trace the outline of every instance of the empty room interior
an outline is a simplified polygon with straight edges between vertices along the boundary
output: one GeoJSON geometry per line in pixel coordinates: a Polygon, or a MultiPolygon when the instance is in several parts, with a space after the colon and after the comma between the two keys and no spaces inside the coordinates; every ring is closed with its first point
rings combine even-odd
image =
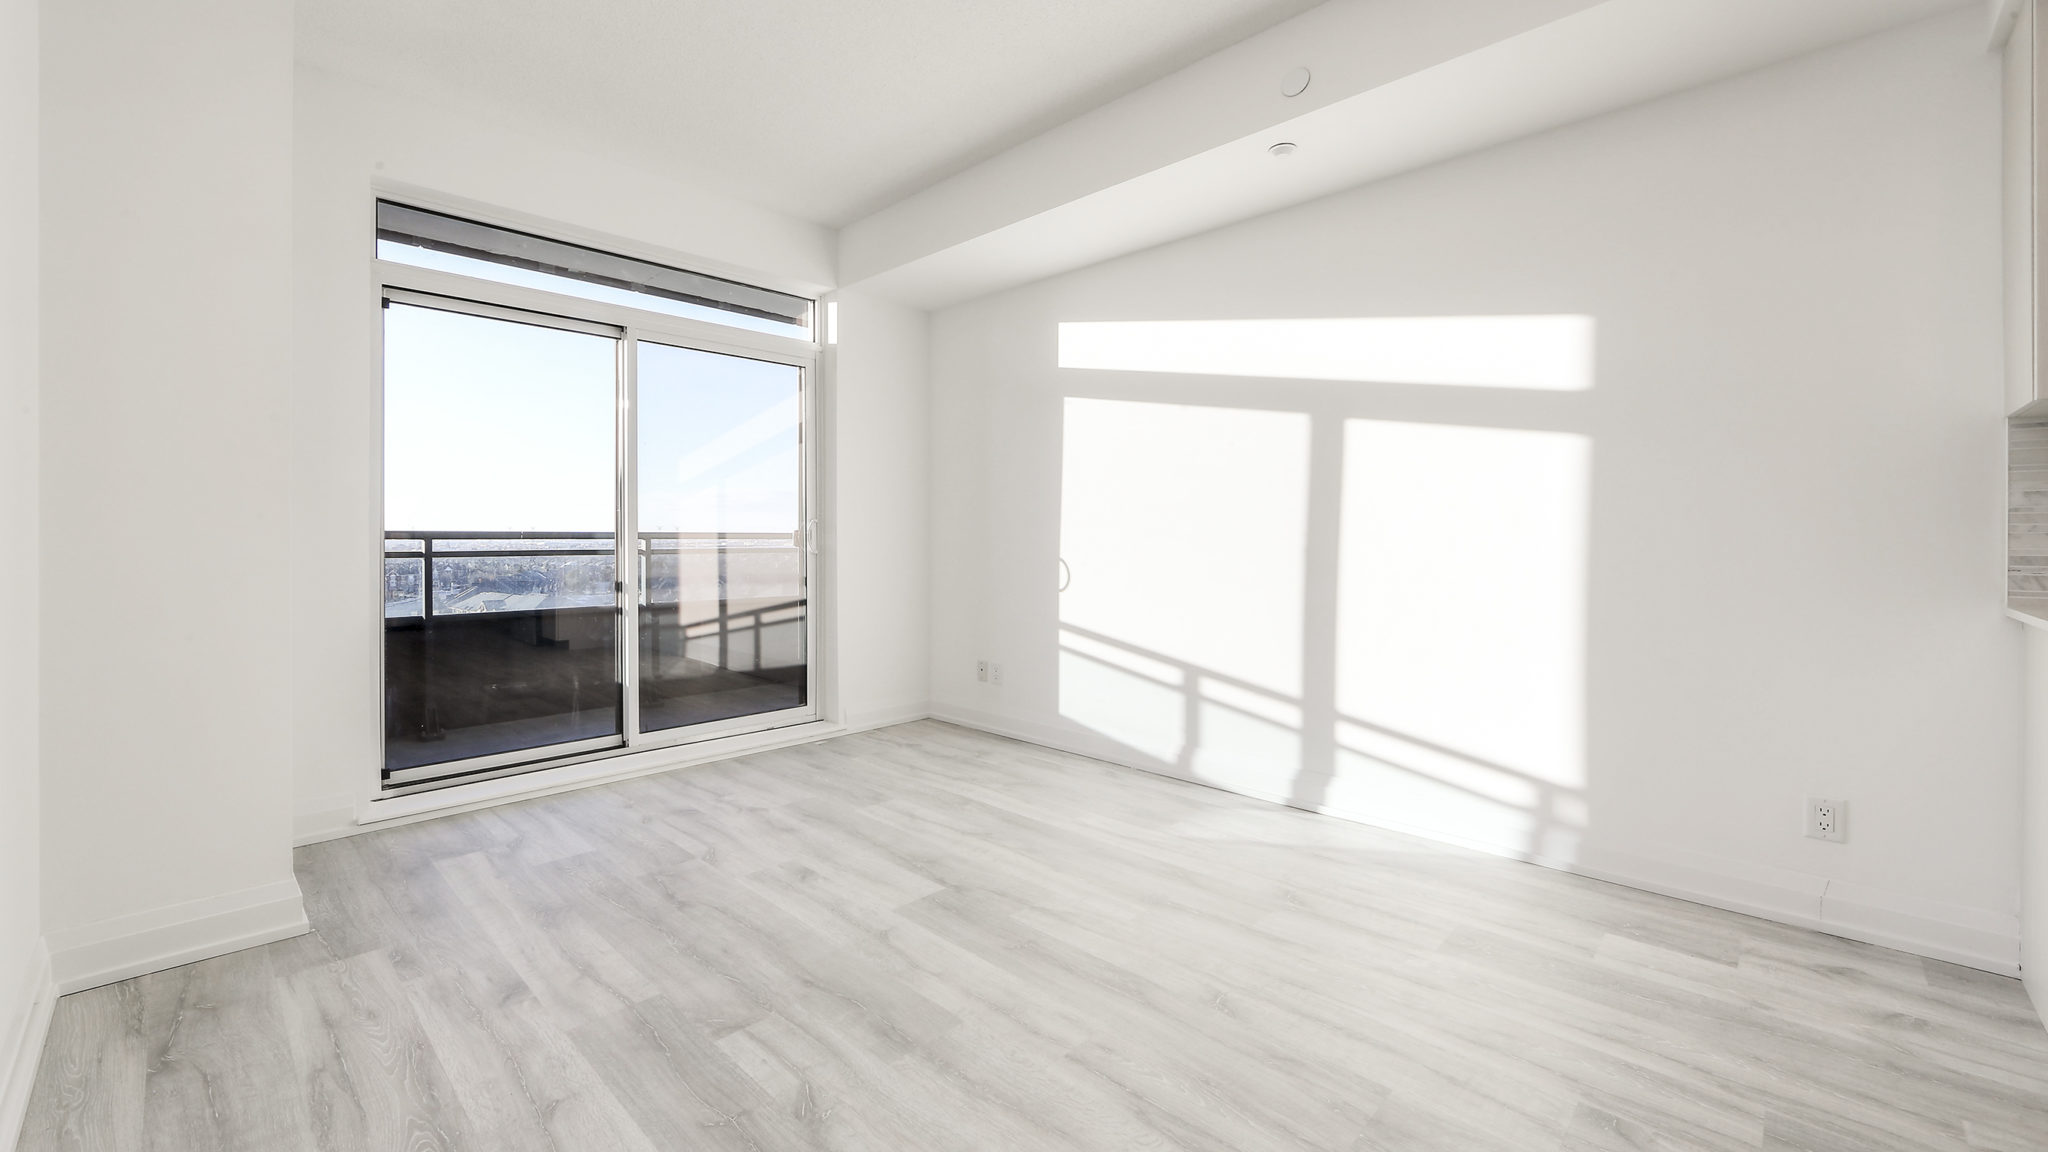
{"type": "Polygon", "coordinates": [[[2048,1123],[2048,0],[202,0],[0,0],[0,1098],[0,1152],[1430,1152],[2044,1152],[2048,1123]]]}

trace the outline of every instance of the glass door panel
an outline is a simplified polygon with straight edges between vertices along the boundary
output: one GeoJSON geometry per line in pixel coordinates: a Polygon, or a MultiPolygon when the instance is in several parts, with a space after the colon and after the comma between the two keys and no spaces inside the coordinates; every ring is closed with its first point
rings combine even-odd
{"type": "Polygon", "coordinates": [[[807,596],[801,431],[802,371],[796,366],[640,341],[637,354],[638,678],[639,729],[645,733],[802,708],[808,704],[807,596]]]}
{"type": "Polygon", "coordinates": [[[620,340],[614,336],[390,301],[384,324],[385,780],[391,786],[623,743],[622,692],[616,561],[618,509],[617,408],[620,340]]]}

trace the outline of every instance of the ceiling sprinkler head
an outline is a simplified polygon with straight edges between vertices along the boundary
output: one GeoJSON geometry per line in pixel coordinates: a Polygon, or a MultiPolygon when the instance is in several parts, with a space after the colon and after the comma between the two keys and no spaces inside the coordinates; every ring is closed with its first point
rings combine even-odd
{"type": "Polygon", "coordinates": [[[1268,150],[1271,155],[1278,157],[1282,157],[1290,155],[1297,151],[1298,145],[1292,142],[1279,142],[1270,146],[1268,150]]]}

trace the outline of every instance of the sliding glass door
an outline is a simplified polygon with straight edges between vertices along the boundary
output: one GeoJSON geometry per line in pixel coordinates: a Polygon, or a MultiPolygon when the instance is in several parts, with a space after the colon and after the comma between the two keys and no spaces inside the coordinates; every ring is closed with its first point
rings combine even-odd
{"type": "Polygon", "coordinates": [[[688,345],[676,333],[573,319],[496,304],[387,288],[384,325],[384,790],[399,792],[543,767],[561,760],[813,720],[808,587],[812,549],[805,466],[806,363],[688,345]]]}
{"type": "Polygon", "coordinates": [[[387,784],[434,778],[450,762],[485,769],[545,748],[563,754],[618,745],[624,735],[615,558],[618,517],[616,390],[620,337],[595,326],[564,327],[488,308],[462,310],[390,301],[385,309],[385,768],[387,784]]]}
{"type": "Polygon", "coordinates": [[[792,365],[642,341],[637,344],[637,428],[636,501],[639,574],[637,711],[640,730],[654,732],[803,708],[809,699],[801,428],[802,370],[792,365]]]}

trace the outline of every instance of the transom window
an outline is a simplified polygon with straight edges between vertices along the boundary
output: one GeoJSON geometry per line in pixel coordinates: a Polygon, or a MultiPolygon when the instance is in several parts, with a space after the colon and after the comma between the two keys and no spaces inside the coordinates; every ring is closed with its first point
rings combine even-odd
{"type": "Polygon", "coordinates": [[[386,201],[377,202],[377,254],[380,259],[670,315],[804,339],[812,336],[812,301],[802,297],[386,201]]]}

